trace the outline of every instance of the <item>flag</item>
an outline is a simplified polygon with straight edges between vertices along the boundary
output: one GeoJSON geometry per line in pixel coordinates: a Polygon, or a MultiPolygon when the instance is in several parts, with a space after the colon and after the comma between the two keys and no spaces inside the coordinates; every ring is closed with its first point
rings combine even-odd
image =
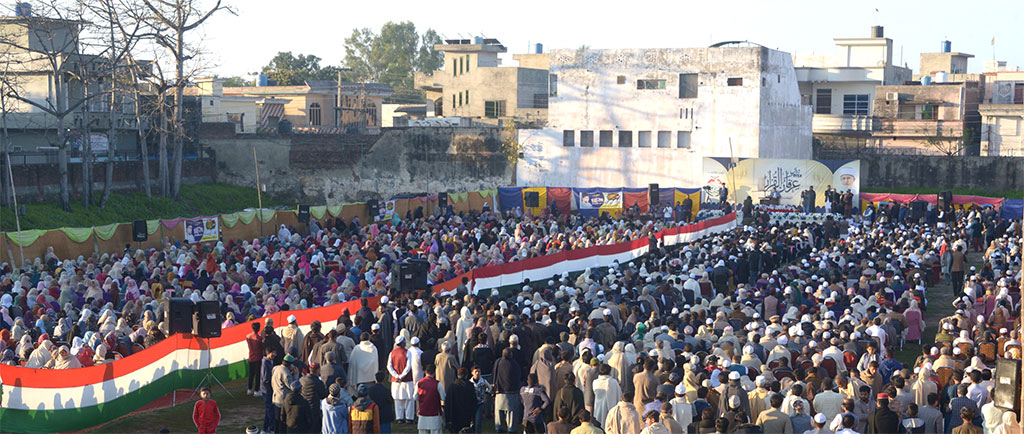
{"type": "Polygon", "coordinates": [[[993,45],[994,47],[995,42],[995,38],[993,37],[991,41],[991,45],[993,45]]]}

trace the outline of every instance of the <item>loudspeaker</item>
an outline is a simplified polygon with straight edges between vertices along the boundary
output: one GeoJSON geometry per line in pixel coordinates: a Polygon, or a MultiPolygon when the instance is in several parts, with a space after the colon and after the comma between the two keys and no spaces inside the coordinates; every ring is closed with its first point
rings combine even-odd
{"type": "Polygon", "coordinates": [[[539,192],[535,191],[528,191],[524,193],[524,207],[540,207],[539,198],[539,192]]]}
{"type": "Polygon", "coordinates": [[[660,192],[659,184],[655,183],[649,184],[649,203],[652,207],[659,204],[660,192]]]}
{"type": "Polygon", "coordinates": [[[914,222],[916,222],[925,217],[927,212],[927,202],[923,201],[913,201],[910,203],[911,207],[911,217],[914,222]]]}
{"type": "Polygon", "coordinates": [[[133,241],[140,242],[148,240],[148,229],[147,224],[145,220],[136,220],[132,222],[132,237],[133,241]]]}
{"type": "Polygon", "coordinates": [[[297,220],[301,223],[309,223],[310,219],[310,207],[307,205],[298,205],[297,220]]]}
{"type": "Polygon", "coordinates": [[[1021,361],[1010,359],[998,359],[996,369],[993,380],[995,384],[992,397],[995,406],[1008,410],[1012,410],[1019,413],[1020,412],[1021,390],[1022,385],[1020,375],[1021,361]]]}
{"type": "Polygon", "coordinates": [[[378,215],[378,207],[379,207],[377,199],[372,199],[367,201],[368,212],[371,220],[375,219],[378,215]]]}
{"type": "Polygon", "coordinates": [[[937,194],[937,202],[939,209],[943,210],[948,211],[952,210],[953,204],[953,194],[949,191],[942,191],[937,194]]]}
{"type": "Polygon", "coordinates": [[[446,208],[447,207],[448,201],[448,196],[447,192],[441,192],[439,193],[438,194],[438,206],[442,209],[446,208]]]}
{"type": "Polygon", "coordinates": [[[170,298],[165,303],[165,320],[168,325],[168,330],[169,334],[182,333],[193,333],[193,323],[192,319],[195,305],[190,299],[184,298],[170,298]]]}
{"type": "Polygon", "coordinates": [[[195,308],[191,319],[192,333],[202,338],[212,338],[221,336],[220,301],[205,300],[195,303],[195,308]]]}
{"type": "Polygon", "coordinates": [[[399,264],[393,268],[392,283],[392,287],[397,290],[404,292],[423,290],[427,289],[427,273],[429,269],[429,264],[426,260],[418,259],[411,259],[399,264]]]}

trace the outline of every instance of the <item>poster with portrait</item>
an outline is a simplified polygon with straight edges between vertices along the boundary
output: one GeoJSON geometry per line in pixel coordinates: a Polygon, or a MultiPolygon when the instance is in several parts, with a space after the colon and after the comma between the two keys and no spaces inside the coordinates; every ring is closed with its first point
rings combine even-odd
{"type": "Polygon", "coordinates": [[[207,217],[203,218],[189,219],[184,220],[185,240],[188,243],[192,243],[216,241],[219,239],[219,223],[217,217],[207,217]]]}
{"type": "Polygon", "coordinates": [[[622,203],[623,199],[621,191],[601,192],[603,191],[594,191],[592,192],[583,192],[579,193],[579,209],[613,210],[622,208],[622,203]]]}
{"type": "Polygon", "coordinates": [[[718,190],[723,184],[728,186],[731,200],[741,204],[749,195],[755,203],[775,192],[779,195],[781,204],[799,205],[801,198],[801,193],[812,188],[815,192],[816,206],[823,206],[825,201],[824,191],[830,187],[841,193],[849,191],[854,195],[853,204],[859,204],[860,160],[812,160],[790,159],[741,159],[732,165],[728,158],[704,158],[703,167],[705,183],[702,187],[705,194],[705,201],[709,197],[716,199],[718,190]]]}

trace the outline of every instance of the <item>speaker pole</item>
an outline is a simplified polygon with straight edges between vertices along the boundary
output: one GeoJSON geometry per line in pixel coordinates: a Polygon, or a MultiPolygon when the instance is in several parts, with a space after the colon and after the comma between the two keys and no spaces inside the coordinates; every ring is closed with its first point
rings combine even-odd
{"type": "Polygon", "coordinates": [[[257,192],[258,206],[258,214],[257,219],[259,222],[260,233],[260,237],[263,238],[264,236],[264,232],[262,218],[262,209],[261,192],[261,188],[259,176],[258,161],[256,152],[255,145],[253,145],[253,151],[255,170],[257,192]]]}
{"type": "MultiPolygon", "coordinates": [[[[207,357],[207,367],[205,375],[197,385],[187,401],[191,401],[200,391],[204,384],[207,384],[211,386],[215,383],[220,386],[223,391],[229,395],[229,397],[234,398],[230,391],[224,385],[212,372],[212,356],[210,346],[210,338],[206,338],[206,345],[205,350],[207,357]]],[[[202,360],[202,350],[201,348],[200,361],[202,360]]]]}

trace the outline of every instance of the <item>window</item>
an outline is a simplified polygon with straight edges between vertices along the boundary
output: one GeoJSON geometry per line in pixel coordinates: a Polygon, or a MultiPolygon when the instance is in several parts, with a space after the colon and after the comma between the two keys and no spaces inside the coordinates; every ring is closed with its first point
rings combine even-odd
{"type": "Polygon", "coordinates": [[[557,90],[558,78],[557,74],[549,74],[549,96],[557,96],[557,90]]]}
{"type": "Polygon", "coordinates": [[[815,114],[831,114],[832,98],[832,89],[816,89],[815,108],[815,114]]]}
{"type": "Polygon", "coordinates": [[[570,147],[575,146],[575,132],[572,130],[563,130],[563,146],[570,147]]]}
{"type": "Polygon", "coordinates": [[[921,115],[920,119],[924,119],[931,120],[938,119],[937,114],[937,110],[938,106],[931,104],[927,104],[922,106],[920,111],[921,115]]]}
{"type": "Polygon", "coordinates": [[[506,101],[503,100],[499,101],[485,101],[485,117],[490,118],[495,118],[502,117],[506,116],[506,101]]]}
{"type": "Polygon", "coordinates": [[[454,95],[452,95],[452,108],[455,109],[456,107],[456,96],[454,95]]]}
{"type": "Polygon", "coordinates": [[[632,131],[626,130],[620,130],[618,135],[619,139],[618,143],[619,147],[633,147],[633,138],[632,131]]]}
{"type": "Polygon", "coordinates": [[[637,90],[662,89],[666,89],[666,80],[662,79],[637,79],[637,90]]]}
{"type": "Polygon", "coordinates": [[[638,147],[651,147],[651,131],[638,131],[638,147]]]}
{"type": "Polygon", "coordinates": [[[687,73],[685,74],[679,74],[679,98],[696,98],[698,94],[698,74],[694,73],[687,73]]]}
{"type": "Polygon", "coordinates": [[[309,124],[311,126],[321,126],[321,106],[317,103],[311,103],[308,110],[309,124]]]}
{"type": "Polygon", "coordinates": [[[469,94],[469,90],[466,90],[465,93],[465,104],[468,105],[470,104],[469,94]]]}
{"type": "Polygon", "coordinates": [[[658,131],[658,148],[671,148],[671,131],[658,131]]]}
{"type": "Polygon", "coordinates": [[[594,141],[594,132],[589,130],[580,131],[580,147],[593,147],[594,141]]]}
{"type": "Polygon", "coordinates": [[[465,67],[465,72],[468,73],[470,69],[470,55],[466,54],[464,59],[465,67]]]}
{"type": "Polygon", "coordinates": [[[460,91],[460,93],[458,93],[458,105],[461,107],[463,103],[463,95],[460,91]]]}
{"type": "Polygon", "coordinates": [[[765,77],[762,77],[761,84],[762,87],[766,87],[767,85],[767,81],[765,77]]]}
{"type": "Polygon", "coordinates": [[[741,78],[736,77],[732,78],[728,78],[727,81],[727,86],[742,86],[743,84],[743,79],[741,78]]]}
{"type": "Polygon", "coordinates": [[[691,147],[691,132],[687,131],[677,131],[677,148],[681,148],[688,149],[691,147]]]}
{"type": "Polygon", "coordinates": [[[609,130],[601,130],[599,133],[599,146],[604,147],[609,147],[613,146],[613,131],[609,130]]]}
{"type": "Polygon", "coordinates": [[[533,99],[533,108],[548,108],[548,94],[534,94],[533,99]]]}
{"type": "Polygon", "coordinates": [[[463,65],[462,58],[457,58],[456,61],[458,69],[458,73],[461,75],[463,72],[463,65]]]}
{"type": "Polygon", "coordinates": [[[626,77],[623,75],[619,75],[618,77],[617,75],[616,83],[620,85],[625,84],[626,80],[626,77]]]}
{"type": "Polygon", "coordinates": [[[847,94],[843,96],[843,114],[850,115],[868,115],[870,106],[869,95],[865,94],[847,94]]]}

